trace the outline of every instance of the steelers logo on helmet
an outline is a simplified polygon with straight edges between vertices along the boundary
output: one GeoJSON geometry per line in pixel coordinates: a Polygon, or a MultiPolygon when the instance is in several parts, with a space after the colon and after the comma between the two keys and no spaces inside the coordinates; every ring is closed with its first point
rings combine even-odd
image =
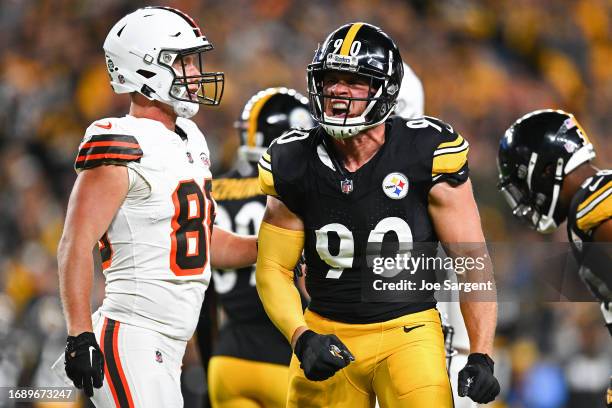
{"type": "Polygon", "coordinates": [[[319,123],[330,136],[339,139],[348,138],[384,122],[394,110],[403,76],[402,58],[397,47],[391,38],[378,27],[366,23],[358,22],[345,25],[331,33],[317,50],[312,61],[307,70],[309,106],[312,117],[319,123]],[[369,87],[365,97],[349,96],[329,93],[324,86],[325,81],[337,74],[354,76],[369,87]],[[331,114],[325,107],[332,104],[338,113],[331,114]]]}
{"type": "Polygon", "coordinates": [[[409,187],[409,183],[408,178],[403,174],[398,172],[394,172],[387,175],[384,179],[382,185],[383,192],[390,198],[393,199],[398,200],[403,198],[407,195],[409,187]]]}
{"type": "Polygon", "coordinates": [[[257,162],[270,144],[274,140],[290,129],[307,129],[312,128],[314,124],[307,108],[309,100],[293,89],[282,87],[273,87],[258,92],[247,101],[240,116],[235,125],[239,132],[240,140],[239,156],[243,156],[250,162],[257,162]]]}

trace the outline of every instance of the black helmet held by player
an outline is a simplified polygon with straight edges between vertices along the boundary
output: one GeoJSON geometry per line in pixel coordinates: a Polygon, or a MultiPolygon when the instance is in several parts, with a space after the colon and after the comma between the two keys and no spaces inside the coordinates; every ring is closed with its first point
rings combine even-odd
{"type": "Polygon", "coordinates": [[[564,177],[579,166],[595,157],[593,147],[584,131],[572,114],[559,110],[546,109],[532,112],[523,116],[507,129],[504,136],[501,140],[498,154],[499,188],[515,215],[542,233],[552,232],[567,216],[557,205],[564,177]]]}
{"type": "Polygon", "coordinates": [[[234,126],[239,129],[240,143],[239,154],[251,162],[257,162],[265,151],[272,141],[291,128],[306,129],[313,127],[314,123],[308,111],[308,100],[295,90],[282,87],[276,87],[263,90],[251,97],[244,107],[239,119],[234,126]]]}
{"type": "Polygon", "coordinates": [[[365,23],[352,23],[343,26],[331,33],[317,50],[313,60],[307,69],[308,90],[311,115],[323,126],[327,133],[336,138],[346,138],[384,122],[393,111],[403,76],[402,58],[397,47],[391,38],[378,27],[365,23]],[[369,96],[364,99],[334,96],[334,99],[344,99],[348,101],[347,114],[343,117],[331,117],[325,114],[324,101],[329,95],[323,95],[323,81],[325,72],[336,71],[355,74],[363,78],[370,86],[369,96]],[[350,104],[358,99],[367,102],[364,112],[359,117],[349,117],[350,104]]]}

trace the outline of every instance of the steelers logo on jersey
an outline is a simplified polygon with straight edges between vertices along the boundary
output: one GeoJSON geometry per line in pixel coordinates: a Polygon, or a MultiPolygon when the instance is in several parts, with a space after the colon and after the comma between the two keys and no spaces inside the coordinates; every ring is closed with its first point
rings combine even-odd
{"type": "Polygon", "coordinates": [[[404,198],[408,194],[409,184],[407,177],[403,174],[398,172],[388,174],[383,180],[382,187],[384,192],[389,198],[397,200],[404,198]]]}

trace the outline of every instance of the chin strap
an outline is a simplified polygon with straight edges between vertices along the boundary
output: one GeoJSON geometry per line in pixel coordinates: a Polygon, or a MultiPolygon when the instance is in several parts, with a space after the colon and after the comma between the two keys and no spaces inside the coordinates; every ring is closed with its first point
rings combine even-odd
{"type": "Polygon", "coordinates": [[[195,115],[199,110],[199,104],[195,103],[188,102],[182,101],[174,101],[172,104],[175,113],[180,117],[189,119],[195,115]]]}

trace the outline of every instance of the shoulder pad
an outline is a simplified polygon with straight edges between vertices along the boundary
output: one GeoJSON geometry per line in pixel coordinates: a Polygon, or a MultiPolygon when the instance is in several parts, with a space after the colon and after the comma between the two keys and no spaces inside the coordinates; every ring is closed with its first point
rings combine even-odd
{"type": "Polygon", "coordinates": [[[120,123],[121,119],[113,118],[109,118],[94,122],[89,126],[83,139],[80,144],[78,154],[74,165],[77,172],[104,164],[120,164],[134,161],[139,162],[143,155],[143,152],[137,138],[124,130],[120,123]]]}
{"type": "Polygon", "coordinates": [[[406,121],[405,125],[411,129],[418,130],[418,135],[419,145],[423,146],[422,151],[426,158],[427,163],[431,163],[430,169],[431,173],[432,183],[446,181],[452,184],[459,184],[467,180],[469,174],[467,155],[469,151],[469,143],[448,124],[436,118],[429,116],[406,121]]]}
{"type": "Polygon", "coordinates": [[[605,170],[599,172],[584,183],[582,187],[583,191],[586,192],[582,201],[578,206],[576,210],[576,225],[578,229],[586,233],[592,230],[608,219],[612,218],[612,171],[605,170]]]}
{"type": "Polygon", "coordinates": [[[433,135],[435,142],[435,146],[432,155],[432,177],[441,174],[448,174],[458,172],[467,162],[467,155],[469,151],[469,143],[448,124],[436,118],[427,116],[425,118],[436,131],[433,135]]]}
{"type": "Polygon", "coordinates": [[[306,153],[312,144],[316,130],[316,128],[307,131],[303,130],[291,129],[273,141],[258,163],[259,175],[259,182],[261,190],[268,195],[278,196],[278,184],[290,184],[304,174],[307,164],[307,157],[306,153]]]}

